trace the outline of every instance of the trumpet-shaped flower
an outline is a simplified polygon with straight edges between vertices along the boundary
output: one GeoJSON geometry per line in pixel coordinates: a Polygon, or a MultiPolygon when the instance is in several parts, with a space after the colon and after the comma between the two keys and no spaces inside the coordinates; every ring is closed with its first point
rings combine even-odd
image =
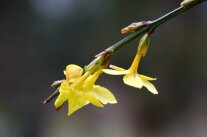
{"type": "Polygon", "coordinates": [[[60,93],[54,104],[56,109],[57,109],[61,108],[64,103],[68,100],[69,105],[68,106],[68,115],[70,115],[79,109],[86,105],[90,103],[98,107],[103,107],[103,104],[110,103],[116,103],[116,100],[111,92],[104,88],[99,86],[94,85],[94,84],[100,73],[99,74],[95,73],[91,76],[89,72],[87,72],[83,74],[83,70],[81,67],[72,64],[67,66],[65,71],[63,72],[66,76],[66,80],[64,80],[61,84],[59,88],[59,93],[60,93]]]}
{"type": "Polygon", "coordinates": [[[113,69],[103,69],[103,72],[112,75],[125,75],[123,78],[124,83],[130,86],[137,88],[142,88],[143,86],[147,88],[150,92],[154,94],[158,94],[157,90],[156,89],[152,83],[148,81],[156,80],[156,78],[153,78],[139,74],[138,73],[138,68],[141,57],[146,55],[144,54],[146,54],[150,39],[149,38],[149,34],[145,34],[141,39],[139,43],[139,47],[138,48],[137,53],[129,69],[127,70],[124,69],[113,65],[108,66],[113,69]]]}

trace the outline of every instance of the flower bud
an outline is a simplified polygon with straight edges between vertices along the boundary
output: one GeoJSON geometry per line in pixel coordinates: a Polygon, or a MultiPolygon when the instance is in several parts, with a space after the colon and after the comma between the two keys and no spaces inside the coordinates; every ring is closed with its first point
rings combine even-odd
{"type": "Polygon", "coordinates": [[[66,70],[64,72],[65,75],[67,80],[69,81],[67,82],[73,82],[80,78],[82,76],[83,72],[82,68],[74,64],[70,64],[66,66],[66,70]]]}
{"type": "Polygon", "coordinates": [[[183,3],[182,1],[180,5],[184,7],[191,6],[202,1],[203,0],[184,0],[183,3]]]}
{"type": "Polygon", "coordinates": [[[126,27],[121,30],[122,34],[129,33],[130,32],[134,32],[139,29],[143,27],[144,26],[148,25],[149,23],[145,21],[140,21],[142,22],[136,22],[132,23],[126,27]]]}

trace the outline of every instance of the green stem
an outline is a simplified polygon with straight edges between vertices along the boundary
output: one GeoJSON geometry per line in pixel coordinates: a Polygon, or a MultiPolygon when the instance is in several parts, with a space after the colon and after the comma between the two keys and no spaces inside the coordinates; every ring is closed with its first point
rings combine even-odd
{"type": "Polygon", "coordinates": [[[165,22],[176,16],[189,9],[189,8],[184,7],[180,7],[172,11],[157,19],[153,21],[152,22],[151,27],[154,28],[158,27],[159,26],[165,22]]]}
{"type": "Polygon", "coordinates": [[[185,7],[182,6],[170,12],[159,18],[149,22],[149,25],[146,26],[129,35],[123,39],[111,46],[104,51],[106,51],[110,54],[114,54],[115,53],[120,49],[125,46],[132,41],[145,33],[150,32],[148,31],[152,31],[159,26],[165,22],[180,14],[197,5],[201,2],[203,2],[204,1],[200,1],[200,2],[198,2],[193,5],[185,7]]]}
{"type": "Polygon", "coordinates": [[[121,48],[125,46],[132,41],[145,33],[151,30],[149,29],[151,28],[150,25],[147,26],[129,35],[123,39],[113,45],[106,49],[106,51],[107,51],[111,54],[115,53],[116,52],[121,48]]]}

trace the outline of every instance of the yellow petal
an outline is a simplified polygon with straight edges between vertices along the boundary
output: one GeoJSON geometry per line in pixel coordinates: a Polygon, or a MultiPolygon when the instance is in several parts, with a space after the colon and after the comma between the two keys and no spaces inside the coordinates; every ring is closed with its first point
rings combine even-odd
{"type": "Polygon", "coordinates": [[[60,93],[54,104],[56,110],[60,109],[63,105],[66,100],[68,99],[67,96],[62,93],[60,93]]]}
{"type": "Polygon", "coordinates": [[[144,75],[139,74],[139,77],[142,79],[144,79],[149,81],[156,80],[156,78],[152,78],[144,75]]]}
{"type": "Polygon", "coordinates": [[[66,66],[66,71],[65,69],[64,73],[66,76],[67,81],[70,82],[74,82],[78,80],[81,76],[83,72],[83,69],[80,67],[74,64],[71,64],[66,66]]]}
{"type": "Polygon", "coordinates": [[[143,82],[142,81],[139,77],[138,74],[130,73],[132,74],[128,74],[123,77],[123,79],[124,83],[130,86],[137,88],[141,88],[143,86],[143,82]]]}
{"type": "Polygon", "coordinates": [[[108,103],[113,104],[117,103],[117,101],[112,93],[107,89],[103,87],[97,85],[95,86],[94,87],[94,88],[92,92],[92,93],[101,103],[106,104],[108,103]]]}
{"type": "Polygon", "coordinates": [[[70,115],[74,113],[74,112],[88,104],[89,104],[89,100],[88,102],[86,99],[78,97],[77,95],[76,97],[75,96],[71,97],[68,101],[69,105],[68,106],[68,115],[70,115]]]}
{"type": "Polygon", "coordinates": [[[86,93],[81,92],[83,93],[80,94],[80,96],[87,100],[94,105],[98,107],[103,107],[103,106],[99,101],[99,100],[92,95],[90,95],[86,93]]]}
{"type": "Polygon", "coordinates": [[[143,86],[147,88],[150,92],[154,94],[158,94],[158,93],[154,85],[148,81],[143,79],[142,78],[143,84],[143,86]]]}
{"type": "Polygon", "coordinates": [[[82,87],[87,78],[90,76],[91,72],[87,71],[81,76],[82,77],[75,82],[70,85],[75,89],[79,91],[79,89],[80,91],[82,87]]]}
{"type": "Polygon", "coordinates": [[[109,67],[115,70],[120,71],[124,71],[126,70],[122,68],[114,65],[110,65],[109,67]]]}
{"type": "Polygon", "coordinates": [[[67,81],[63,81],[60,86],[59,91],[59,92],[64,94],[68,96],[70,91],[71,91],[72,88],[71,87],[68,83],[67,81]]]}
{"type": "Polygon", "coordinates": [[[69,98],[69,106],[68,106],[69,108],[68,115],[70,115],[79,109],[90,103],[91,103],[96,106],[99,107],[103,107],[103,106],[94,96],[81,92],[83,91],[78,91],[72,90],[69,98]]]}
{"type": "Polygon", "coordinates": [[[95,83],[102,71],[103,70],[99,70],[97,71],[92,75],[87,78],[83,85],[83,89],[86,90],[92,90],[95,83]]]}
{"type": "Polygon", "coordinates": [[[124,75],[129,73],[129,71],[127,70],[121,71],[109,69],[102,69],[103,72],[107,74],[114,75],[124,75]]]}

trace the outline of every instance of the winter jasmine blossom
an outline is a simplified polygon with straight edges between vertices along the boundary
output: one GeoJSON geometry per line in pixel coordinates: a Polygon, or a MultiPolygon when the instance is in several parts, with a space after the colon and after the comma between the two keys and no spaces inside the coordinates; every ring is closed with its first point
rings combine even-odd
{"type": "Polygon", "coordinates": [[[99,70],[93,74],[91,75],[90,71],[86,72],[83,75],[83,69],[76,65],[72,64],[67,66],[65,71],[64,72],[66,79],[61,84],[59,88],[59,93],[60,93],[56,100],[54,105],[57,110],[61,108],[66,101],[68,101],[68,115],[72,114],[79,109],[86,105],[90,103],[98,107],[103,107],[103,104],[111,103],[112,104],[117,103],[116,99],[115,98],[111,92],[107,89],[103,87],[96,85],[95,84],[96,81],[101,72],[101,70],[99,70]]]}
{"type": "Polygon", "coordinates": [[[114,75],[125,75],[123,78],[124,83],[130,86],[137,88],[142,88],[143,86],[147,88],[150,92],[154,94],[158,94],[157,90],[156,89],[152,83],[148,81],[156,80],[156,78],[153,78],[139,74],[138,73],[138,69],[139,63],[141,59],[141,57],[145,56],[150,40],[149,34],[145,34],[141,39],[139,43],[139,46],[135,57],[129,69],[126,70],[120,67],[119,67],[112,65],[108,66],[113,69],[103,69],[103,72],[107,74],[114,75]]]}

